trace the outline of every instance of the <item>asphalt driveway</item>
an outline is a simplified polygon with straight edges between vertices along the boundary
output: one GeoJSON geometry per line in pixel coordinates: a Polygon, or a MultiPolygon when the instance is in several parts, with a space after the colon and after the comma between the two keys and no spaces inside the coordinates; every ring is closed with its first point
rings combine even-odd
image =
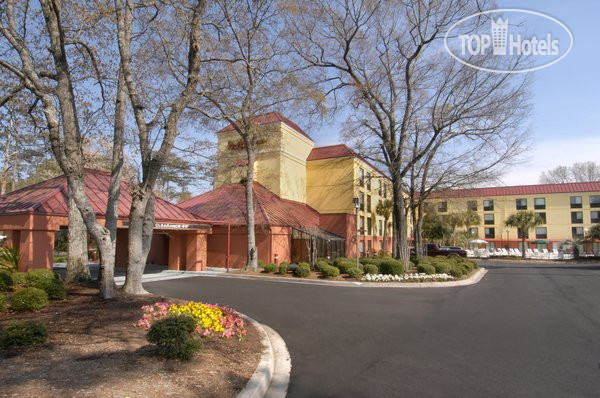
{"type": "Polygon", "coordinates": [[[144,286],[152,292],[178,298],[200,300],[230,305],[278,331],[287,343],[292,359],[290,397],[560,397],[584,396],[600,397],[600,266],[558,265],[503,265],[488,265],[489,272],[478,284],[464,287],[413,289],[323,286],[211,277],[198,277],[149,283],[144,286]]]}

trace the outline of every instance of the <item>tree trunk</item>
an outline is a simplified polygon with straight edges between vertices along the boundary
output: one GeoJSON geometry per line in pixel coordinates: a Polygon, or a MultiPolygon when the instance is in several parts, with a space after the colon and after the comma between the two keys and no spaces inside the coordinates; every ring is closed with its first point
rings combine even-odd
{"type": "MultiPolygon", "coordinates": [[[[72,198],[78,209],[88,231],[95,241],[98,247],[100,254],[100,272],[112,274],[112,270],[114,267],[114,252],[112,249],[112,244],[109,231],[104,227],[97,223],[95,213],[88,200],[84,190],[84,179],[76,176],[68,176],[69,188],[69,198],[72,198]]],[[[106,284],[100,284],[100,294],[103,298],[108,299],[114,297],[114,283],[106,284]]]]}
{"type": "Polygon", "coordinates": [[[110,235],[110,241],[111,247],[108,258],[103,259],[103,266],[98,276],[98,280],[103,291],[109,286],[113,292],[115,288],[114,279],[114,273],[116,250],[118,212],[121,190],[120,190],[123,162],[124,133],[126,112],[126,96],[124,76],[120,68],[119,70],[117,89],[117,93],[115,101],[115,111],[113,133],[113,141],[111,171],[111,178],[109,186],[106,211],[105,226],[110,235]]]}
{"type": "Polygon", "coordinates": [[[126,281],[123,287],[124,293],[140,295],[149,293],[143,287],[142,280],[147,258],[151,244],[154,220],[153,216],[154,210],[154,198],[152,192],[144,191],[138,187],[138,192],[134,193],[129,218],[129,228],[128,261],[126,281]]]}
{"type": "Polygon", "coordinates": [[[80,212],[73,198],[69,196],[68,207],[68,251],[66,277],[65,282],[77,282],[91,280],[90,271],[88,265],[88,240],[87,231],[80,212]]]}
{"type": "Polygon", "coordinates": [[[383,238],[383,253],[384,255],[387,254],[388,248],[387,236],[387,232],[389,220],[388,218],[384,218],[383,238]]]}
{"type": "Polygon", "coordinates": [[[410,260],[410,256],[407,239],[408,239],[406,218],[404,204],[404,200],[401,181],[396,178],[392,178],[392,184],[394,200],[393,212],[394,216],[394,221],[396,232],[394,239],[394,243],[396,255],[397,258],[404,263],[406,271],[408,269],[408,265],[410,260]]]}
{"type": "Polygon", "coordinates": [[[8,173],[10,165],[11,150],[12,138],[12,119],[10,122],[11,127],[7,129],[6,134],[6,139],[3,156],[3,163],[1,173],[0,191],[0,195],[6,194],[7,190],[6,188],[8,184],[8,173]]]}
{"type": "Polygon", "coordinates": [[[247,234],[247,259],[246,268],[255,271],[258,269],[258,264],[257,260],[258,256],[257,252],[255,236],[255,216],[253,198],[253,191],[254,169],[255,157],[254,148],[246,141],[247,158],[248,162],[247,169],[247,174],[245,182],[246,208],[247,234]]]}
{"type": "Polygon", "coordinates": [[[526,257],[525,241],[526,239],[524,234],[522,234],[522,242],[521,240],[522,246],[522,259],[525,259],[526,257]]]}

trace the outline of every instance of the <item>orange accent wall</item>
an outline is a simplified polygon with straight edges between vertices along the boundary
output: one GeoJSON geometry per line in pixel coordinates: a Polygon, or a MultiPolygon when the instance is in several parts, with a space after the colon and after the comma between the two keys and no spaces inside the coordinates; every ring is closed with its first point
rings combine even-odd
{"type": "Polygon", "coordinates": [[[356,244],[354,239],[356,236],[356,222],[355,215],[346,213],[340,213],[336,214],[320,214],[320,227],[325,230],[329,231],[346,239],[346,252],[345,256],[349,258],[354,258],[356,255],[356,244]]]}
{"type": "MultiPolygon", "coordinates": [[[[275,262],[274,255],[278,254],[278,263],[285,261],[289,262],[291,253],[291,228],[283,227],[257,227],[255,233],[258,258],[266,263],[275,262]]],[[[207,236],[208,246],[207,262],[208,266],[217,267],[226,267],[227,245],[227,226],[213,226],[211,234],[207,236]]],[[[243,268],[247,260],[247,231],[245,227],[236,227],[232,226],[230,236],[230,262],[229,266],[232,268],[243,268]]]]}

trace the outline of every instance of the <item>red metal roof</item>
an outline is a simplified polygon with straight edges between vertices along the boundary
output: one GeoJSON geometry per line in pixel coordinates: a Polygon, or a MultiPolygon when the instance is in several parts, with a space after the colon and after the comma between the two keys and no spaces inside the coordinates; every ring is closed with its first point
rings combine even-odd
{"type": "MultiPolygon", "coordinates": [[[[314,142],[310,136],[304,131],[295,123],[278,112],[270,112],[265,114],[259,115],[254,118],[254,123],[261,125],[274,123],[281,122],[286,124],[310,140],[314,142]]],[[[234,130],[233,124],[230,124],[218,132],[230,131],[234,130]]]]}
{"type": "Polygon", "coordinates": [[[345,144],[338,144],[334,145],[320,147],[316,147],[312,149],[306,161],[313,161],[317,160],[338,158],[345,157],[353,157],[357,158],[368,165],[373,169],[383,176],[388,178],[386,174],[381,171],[370,162],[355,152],[345,144]]]}
{"type": "MultiPolygon", "coordinates": [[[[68,210],[67,181],[65,176],[59,176],[0,196],[0,214],[16,214],[29,213],[54,216],[68,216],[68,210]]],[[[95,170],[86,170],[84,176],[86,194],[94,211],[100,216],[105,215],[110,177],[108,173],[95,170]]],[[[182,208],[161,198],[156,198],[155,205],[155,219],[159,222],[169,221],[174,222],[202,223],[202,219],[182,208]]],[[[121,180],[121,189],[118,218],[128,218],[129,210],[131,203],[131,193],[127,182],[121,180]]]]}
{"type": "Polygon", "coordinates": [[[600,181],[596,182],[565,183],[561,184],[549,184],[529,185],[515,186],[480,188],[463,189],[434,192],[430,195],[430,198],[450,198],[473,197],[513,196],[514,195],[537,195],[563,193],[594,192],[600,192],[600,181]]]}
{"type": "MultiPolygon", "coordinates": [[[[260,225],[301,227],[319,227],[319,213],[311,207],[303,203],[281,198],[257,182],[254,182],[253,193],[255,212],[255,224],[260,225]]],[[[246,225],[246,205],[245,188],[243,184],[228,184],[216,189],[178,204],[180,206],[201,217],[216,222],[229,223],[237,225],[246,225]]]]}

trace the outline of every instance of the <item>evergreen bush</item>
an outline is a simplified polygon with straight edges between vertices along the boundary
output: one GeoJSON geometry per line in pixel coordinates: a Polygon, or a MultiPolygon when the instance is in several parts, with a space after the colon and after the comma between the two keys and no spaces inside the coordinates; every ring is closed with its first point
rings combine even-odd
{"type": "Polygon", "coordinates": [[[176,358],[182,360],[190,360],[202,347],[202,343],[198,340],[194,338],[194,332],[196,328],[196,322],[192,317],[185,315],[170,315],[168,317],[155,321],[150,328],[147,334],[147,339],[150,343],[158,346],[160,355],[169,358],[176,358]]]}
{"type": "Polygon", "coordinates": [[[44,290],[34,287],[22,289],[13,294],[11,301],[11,308],[15,311],[33,311],[38,310],[44,308],[48,305],[48,295],[44,290]]]}
{"type": "Polygon", "coordinates": [[[305,262],[300,262],[294,272],[296,276],[304,278],[305,277],[309,276],[310,274],[311,269],[309,264],[305,262]]]}
{"type": "Polygon", "coordinates": [[[20,322],[14,322],[8,325],[5,329],[0,332],[0,347],[4,348],[8,348],[22,346],[31,346],[37,344],[43,343],[47,340],[48,334],[46,326],[42,323],[37,321],[22,321],[20,322]]]}

